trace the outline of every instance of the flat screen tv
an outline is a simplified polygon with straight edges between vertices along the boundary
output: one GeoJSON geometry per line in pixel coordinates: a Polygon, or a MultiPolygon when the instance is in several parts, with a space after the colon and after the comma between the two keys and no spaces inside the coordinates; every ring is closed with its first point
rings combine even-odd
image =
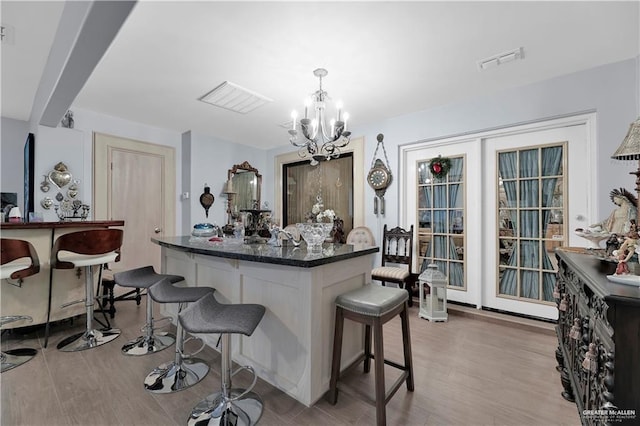
{"type": "Polygon", "coordinates": [[[24,146],[24,206],[22,214],[26,220],[29,216],[29,212],[34,212],[35,163],[35,139],[34,134],[29,133],[24,146]]]}

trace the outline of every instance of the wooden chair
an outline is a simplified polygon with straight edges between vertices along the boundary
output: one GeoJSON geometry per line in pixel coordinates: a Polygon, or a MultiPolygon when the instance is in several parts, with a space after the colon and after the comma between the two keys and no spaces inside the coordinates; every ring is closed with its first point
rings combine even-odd
{"type": "Polygon", "coordinates": [[[371,246],[375,246],[375,238],[373,234],[369,228],[365,226],[360,226],[352,229],[347,235],[346,244],[365,246],[367,247],[371,246]]]}
{"type": "Polygon", "coordinates": [[[9,278],[18,280],[35,274],[40,271],[40,262],[36,251],[32,244],[24,240],[1,238],[0,254],[2,267],[2,278],[9,278]],[[25,261],[11,263],[19,259],[23,259],[25,261]]]}
{"type": "Polygon", "coordinates": [[[412,273],[413,256],[413,224],[408,231],[400,227],[396,227],[388,231],[386,223],[383,230],[383,235],[381,259],[381,266],[372,270],[372,279],[381,281],[383,286],[388,282],[396,283],[402,288],[406,289],[409,295],[409,306],[412,306],[412,292],[415,279],[415,274],[412,273]],[[407,265],[405,266],[397,266],[395,265],[407,265]],[[395,266],[386,266],[390,264],[395,266]]]}
{"type": "MultiPolygon", "coordinates": [[[[9,279],[18,280],[18,285],[21,285],[23,279],[36,274],[40,271],[40,262],[36,251],[32,244],[24,240],[10,239],[2,238],[0,242],[0,256],[1,260],[0,275],[0,279],[9,279]]],[[[23,364],[33,358],[37,353],[36,349],[28,348],[17,348],[12,350],[2,351],[0,355],[1,363],[1,373],[23,364]]],[[[0,326],[21,320],[32,321],[32,317],[21,315],[10,315],[0,317],[0,326]]]]}
{"type": "MultiPolygon", "coordinates": [[[[92,323],[94,313],[93,306],[95,301],[94,292],[93,271],[96,266],[101,271],[104,264],[120,260],[120,249],[123,239],[123,231],[119,229],[95,229],[70,233],[59,236],[56,240],[52,249],[50,263],[52,272],[56,269],[67,269],[84,268],[85,284],[86,330],[82,333],[76,334],[61,341],[57,346],[62,351],[71,352],[93,348],[109,342],[116,338],[120,335],[120,330],[111,328],[109,323],[104,329],[94,329],[92,323]]],[[[99,309],[104,310],[101,304],[99,309]]]]}

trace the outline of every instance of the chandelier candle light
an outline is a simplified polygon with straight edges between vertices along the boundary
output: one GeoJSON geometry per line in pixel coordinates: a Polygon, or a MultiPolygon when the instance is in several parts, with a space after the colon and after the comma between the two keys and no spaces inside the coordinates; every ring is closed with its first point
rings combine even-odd
{"type": "Polygon", "coordinates": [[[298,133],[298,113],[294,110],[291,115],[292,119],[292,126],[289,131],[291,144],[299,148],[298,155],[302,158],[311,157],[310,165],[315,166],[321,161],[329,160],[340,156],[340,149],[349,144],[351,132],[347,131],[347,121],[349,117],[348,113],[342,111],[342,102],[336,102],[336,119],[331,119],[327,125],[325,114],[326,101],[330,99],[327,92],[322,89],[322,78],[328,74],[327,69],[319,68],[312,73],[319,78],[319,89],[310,96],[305,102],[304,117],[299,120],[299,124],[302,134],[298,133]],[[311,107],[313,118],[309,118],[311,107]]]}

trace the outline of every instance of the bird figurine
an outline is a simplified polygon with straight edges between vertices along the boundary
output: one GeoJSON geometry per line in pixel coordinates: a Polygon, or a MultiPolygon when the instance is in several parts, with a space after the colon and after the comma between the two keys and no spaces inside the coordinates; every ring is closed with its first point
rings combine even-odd
{"type": "Polygon", "coordinates": [[[210,191],[210,187],[205,182],[204,191],[200,196],[199,201],[200,199],[200,203],[205,210],[205,215],[208,219],[208,213],[209,209],[213,204],[215,199],[213,195],[210,191]]]}

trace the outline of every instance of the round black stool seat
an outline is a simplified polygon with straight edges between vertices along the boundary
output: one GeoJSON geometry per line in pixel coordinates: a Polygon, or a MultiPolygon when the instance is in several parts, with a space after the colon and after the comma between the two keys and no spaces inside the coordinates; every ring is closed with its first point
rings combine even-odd
{"type": "Polygon", "coordinates": [[[211,425],[225,425],[229,424],[248,426],[256,424],[262,415],[263,403],[259,395],[251,391],[257,381],[257,377],[252,367],[244,366],[232,373],[231,348],[230,334],[242,334],[249,336],[253,333],[263,317],[266,310],[264,306],[256,304],[222,304],[217,301],[213,294],[208,294],[197,302],[191,305],[179,314],[179,320],[185,330],[194,333],[221,333],[221,390],[208,396],[194,407],[188,420],[188,426],[211,425]],[[253,373],[254,379],[252,384],[246,389],[232,388],[231,377],[242,369],[246,369],[253,373]]]}
{"type": "MultiPolygon", "coordinates": [[[[184,332],[181,323],[177,321],[175,356],[174,360],[163,364],[157,367],[145,378],[144,385],[147,390],[154,393],[170,393],[182,390],[197,383],[205,377],[209,370],[208,364],[204,361],[191,355],[184,354],[184,332]]],[[[174,286],[169,278],[165,278],[148,288],[148,293],[153,300],[160,303],[179,303],[178,314],[185,304],[196,301],[209,294],[213,293],[216,289],[208,287],[182,287],[174,286]]]]}
{"type": "MultiPolygon", "coordinates": [[[[165,332],[159,332],[154,329],[153,306],[149,291],[147,291],[147,308],[146,323],[144,327],[145,334],[137,337],[137,338],[126,343],[122,348],[122,352],[126,355],[133,355],[138,356],[150,354],[163,350],[172,345],[175,341],[175,335],[165,332]]],[[[131,270],[115,273],[113,277],[116,284],[121,286],[140,289],[142,288],[147,289],[158,282],[163,279],[168,279],[170,283],[176,283],[184,280],[184,277],[177,275],[159,274],[155,272],[153,266],[146,266],[131,270]]]]}

